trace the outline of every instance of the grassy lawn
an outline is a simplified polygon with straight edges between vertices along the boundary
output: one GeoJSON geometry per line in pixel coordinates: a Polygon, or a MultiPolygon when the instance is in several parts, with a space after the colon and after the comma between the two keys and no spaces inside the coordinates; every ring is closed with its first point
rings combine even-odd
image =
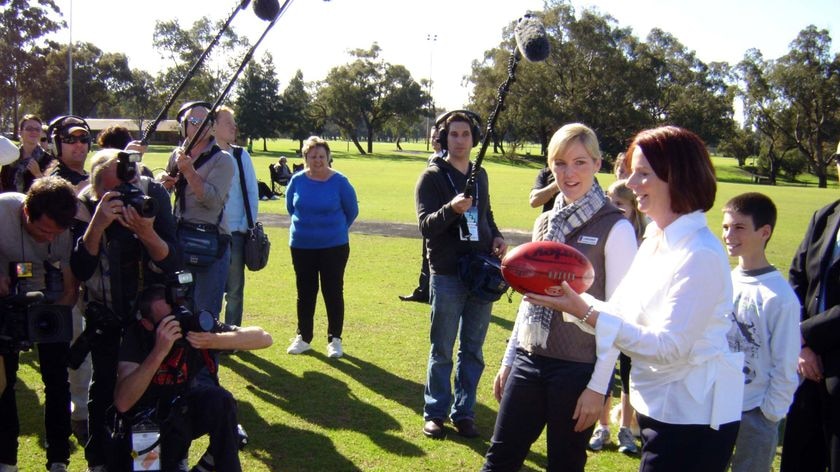
{"type": "MultiPolygon", "coordinates": [[[[314,471],[477,470],[483,462],[498,407],[490,390],[515,316],[519,295],[496,302],[485,346],[486,372],[479,387],[477,417],[482,438],[466,440],[451,432],[445,441],[432,441],[421,435],[423,388],[429,346],[427,305],[400,302],[396,297],[414,287],[420,262],[420,242],[416,239],[351,234],[351,255],[346,277],[345,357],[337,360],[326,358],[326,318],[321,301],[316,312],[314,353],[293,357],[284,352],[295,331],[295,285],[288,247],[288,231],[284,228],[269,228],[273,252],[266,270],[247,273],[244,323],[264,326],[274,337],[275,345],[266,350],[222,357],[221,381],[239,400],[239,419],[250,435],[250,444],[241,455],[245,471],[314,471]]],[[[413,191],[416,180],[426,163],[425,145],[403,144],[410,152],[398,152],[391,143],[376,143],[375,156],[358,156],[341,141],[333,146],[334,166],[349,177],[359,194],[360,220],[414,223],[413,191]]],[[[728,198],[745,191],[760,191],[772,196],[779,208],[779,225],[769,247],[770,261],[785,272],[814,210],[840,196],[835,181],[830,189],[818,189],[813,185],[769,187],[738,182],[738,170],[731,159],[715,159],[721,181],[715,207],[708,215],[710,227],[718,234],[721,220],[720,207],[728,198]]],[[[528,208],[527,196],[540,165],[492,158],[485,164],[490,176],[495,219],[502,228],[529,230],[538,210],[528,208]]],[[[17,396],[21,418],[19,465],[22,471],[42,470],[45,455],[42,411],[43,389],[37,371],[37,358],[32,352],[22,354],[17,396]]],[[[590,453],[587,471],[635,471],[639,460],[621,455],[612,444],[601,453],[590,453]]],[[[268,183],[268,165],[281,155],[294,156],[295,143],[288,141],[270,141],[269,152],[253,153],[259,179],[268,183]]],[[[536,441],[523,470],[544,470],[546,466],[545,439],[536,441]]],[[[166,157],[166,147],[155,148],[145,157],[150,168],[161,167],[166,157]]],[[[260,203],[260,213],[285,213],[284,199],[260,203]]],[[[83,450],[74,443],[71,471],[84,470],[83,450]]],[[[190,452],[194,460],[203,451],[207,441],[199,440],[190,452]]],[[[604,188],[613,181],[610,173],[598,176],[604,188]]]]}

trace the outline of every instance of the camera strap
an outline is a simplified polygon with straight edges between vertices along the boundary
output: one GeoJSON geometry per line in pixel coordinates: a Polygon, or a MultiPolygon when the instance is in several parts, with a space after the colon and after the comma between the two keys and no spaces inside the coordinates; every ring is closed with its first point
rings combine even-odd
{"type": "Polygon", "coordinates": [[[238,166],[241,191],[249,230],[253,228],[254,226],[253,216],[251,212],[250,203],[248,197],[247,188],[242,161],[243,148],[238,146],[231,145],[232,149],[232,153],[238,166]]]}

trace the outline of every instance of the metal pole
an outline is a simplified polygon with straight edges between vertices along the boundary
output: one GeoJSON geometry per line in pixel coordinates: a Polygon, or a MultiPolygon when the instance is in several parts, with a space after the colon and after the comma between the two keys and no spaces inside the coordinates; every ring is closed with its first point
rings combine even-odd
{"type": "Polygon", "coordinates": [[[435,114],[434,106],[433,105],[434,101],[432,97],[432,85],[433,81],[432,77],[433,67],[433,52],[434,44],[437,39],[437,34],[427,34],[427,41],[430,41],[430,69],[428,86],[429,102],[429,112],[427,116],[425,132],[427,149],[429,152],[430,144],[430,129],[431,127],[430,122],[431,116],[435,114]]]}
{"type": "Polygon", "coordinates": [[[73,48],[73,39],[72,35],[73,21],[73,0],[70,0],[69,15],[69,36],[68,53],[68,114],[73,115],[73,58],[72,54],[73,48]]]}

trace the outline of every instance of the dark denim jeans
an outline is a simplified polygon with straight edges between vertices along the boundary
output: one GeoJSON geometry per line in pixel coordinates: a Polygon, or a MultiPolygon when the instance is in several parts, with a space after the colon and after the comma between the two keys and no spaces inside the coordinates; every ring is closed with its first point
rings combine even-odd
{"type": "Polygon", "coordinates": [[[242,320],[244,293],[245,277],[244,273],[245,269],[244,253],[244,249],[246,234],[241,232],[232,232],[230,256],[230,263],[227,274],[225,302],[225,310],[224,323],[241,327],[242,320]]]}
{"type": "Polygon", "coordinates": [[[453,422],[466,418],[474,418],[474,410],[477,386],[485,366],[482,349],[489,323],[493,302],[488,303],[471,296],[457,275],[445,275],[431,274],[431,320],[430,337],[431,345],[424,396],[424,419],[445,419],[448,415],[453,422]],[[450,378],[453,370],[453,353],[456,336],[459,340],[459,346],[457,360],[455,364],[454,398],[453,402],[450,378]]]}

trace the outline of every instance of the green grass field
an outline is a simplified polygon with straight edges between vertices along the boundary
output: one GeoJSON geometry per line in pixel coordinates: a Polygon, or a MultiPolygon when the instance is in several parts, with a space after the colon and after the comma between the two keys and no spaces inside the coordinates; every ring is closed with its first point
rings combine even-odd
{"type": "MultiPolygon", "coordinates": [[[[498,407],[490,390],[515,316],[519,295],[496,302],[485,346],[486,371],[478,390],[477,422],[483,436],[469,441],[451,433],[445,441],[432,441],[421,435],[423,388],[429,346],[427,305],[400,302],[396,296],[414,288],[420,261],[419,239],[351,234],[351,258],[346,273],[346,320],[344,340],[346,356],[337,360],[326,358],[326,318],[321,301],[316,312],[314,353],[290,357],[284,352],[295,331],[295,285],[288,247],[288,231],[284,228],[269,228],[273,251],[267,269],[247,273],[244,323],[262,326],[273,335],[275,344],[271,349],[222,357],[221,381],[239,400],[239,419],[250,435],[250,444],[241,455],[245,471],[314,471],[477,470],[483,462],[498,407]]],[[[426,164],[425,148],[419,144],[402,145],[415,152],[397,152],[392,144],[377,142],[374,156],[358,156],[342,142],[333,144],[334,167],[349,176],[358,193],[361,221],[414,223],[413,192],[416,179],[426,164]]],[[[721,180],[715,208],[708,213],[710,228],[719,233],[722,204],[730,197],[745,191],[760,191],[772,196],[779,208],[779,224],[769,247],[770,261],[785,272],[814,210],[839,197],[835,178],[830,189],[817,189],[814,184],[773,187],[739,183],[739,172],[733,159],[715,158],[721,180]]],[[[528,207],[527,196],[540,165],[490,158],[486,164],[491,181],[495,219],[502,228],[529,230],[538,210],[528,207]]],[[[37,371],[37,355],[23,353],[17,393],[21,422],[19,464],[21,471],[41,471],[45,460],[43,422],[43,389],[37,371]]],[[[631,471],[637,469],[638,459],[624,456],[612,444],[599,453],[590,453],[587,471],[631,471]]],[[[253,153],[259,179],[268,183],[268,165],[280,155],[294,156],[295,143],[288,141],[269,142],[270,151],[253,153]]],[[[545,440],[536,441],[523,470],[544,470],[546,465],[545,440]]],[[[260,213],[285,213],[285,200],[260,202],[260,213]]],[[[163,166],[166,148],[155,148],[145,158],[151,168],[163,166]]],[[[83,450],[74,443],[70,470],[85,470],[83,450]]],[[[190,452],[194,460],[203,451],[206,440],[198,440],[190,452]]],[[[611,174],[598,175],[604,188],[613,181],[611,174]]]]}

